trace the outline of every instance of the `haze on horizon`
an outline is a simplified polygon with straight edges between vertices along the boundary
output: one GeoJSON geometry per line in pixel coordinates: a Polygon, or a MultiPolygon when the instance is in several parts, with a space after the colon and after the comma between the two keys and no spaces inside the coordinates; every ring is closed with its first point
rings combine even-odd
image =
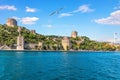
{"type": "Polygon", "coordinates": [[[72,31],[76,30],[79,34],[79,36],[87,36],[91,39],[99,41],[113,41],[113,36],[114,32],[117,32],[118,33],[118,37],[120,37],[120,18],[119,20],[120,14],[120,0],[88,0],[56,0],[35,0],[37,1],[31,0],[19,0],[21,1],[15,0],[0,0],[0,16],[1,16],[0,20],[0,24],[5,24],[8,17],[9,18],[14,18],[18,21],[18,25],[21,26],[23,26],[31,30],[34,29],[35,29],[37,33],[47,35],[55,35],[66,36],[70,36],[72,31]],[[55,11],[61,9],[59,8],[63,8],[63,9],[59,11],[59,13],[49,16],[51,13],[55,11]]]}

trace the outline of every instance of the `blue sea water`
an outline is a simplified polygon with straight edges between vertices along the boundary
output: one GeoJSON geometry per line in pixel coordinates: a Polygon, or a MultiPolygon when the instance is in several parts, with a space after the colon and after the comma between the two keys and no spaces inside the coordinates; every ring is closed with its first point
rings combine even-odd
{"type": "Polygon", "coordinates": [[[28,52],[30,51],[25,52],[7,51],[0,51],[0,80],[120,80],[120,52],[28,52]]]}

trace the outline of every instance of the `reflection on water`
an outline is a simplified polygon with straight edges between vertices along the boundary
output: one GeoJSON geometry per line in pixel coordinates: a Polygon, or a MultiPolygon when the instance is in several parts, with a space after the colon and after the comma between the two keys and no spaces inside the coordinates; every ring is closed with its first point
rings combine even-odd
{"type": "Polygon", "coordinates": [[[0,54],[0,80],[120,80],[120,71],[119,73],[120,67],[120,57],[119,52],[111,52],[107,53],[103,52],[65,52],[67,53],[61,52],[9,52],[1,51],[0,54]]]}

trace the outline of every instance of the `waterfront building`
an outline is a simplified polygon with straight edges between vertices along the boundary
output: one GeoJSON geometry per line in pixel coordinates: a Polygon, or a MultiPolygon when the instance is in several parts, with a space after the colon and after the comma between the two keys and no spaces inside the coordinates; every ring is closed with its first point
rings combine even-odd
{"type": "Polygon", "coordinates": [[[78,32],[76,31],[72,31],[71,36],[72,38],[76,38],[78,34],[78,32]]]}
{"type": "Polygon", "coordinates": [[[71,45],[70,41],[68,37],[64,37],[62,40],[62,45],[64,49],[65,50],[69,50],[71,46],[71,45]]]}
{"type": "Polygon", "coordinates": [[[6,26],[12,27],[17,26],[17,21],[16,20],[12,18],[8,18],[6,24],[8,25],[6,26]]]}

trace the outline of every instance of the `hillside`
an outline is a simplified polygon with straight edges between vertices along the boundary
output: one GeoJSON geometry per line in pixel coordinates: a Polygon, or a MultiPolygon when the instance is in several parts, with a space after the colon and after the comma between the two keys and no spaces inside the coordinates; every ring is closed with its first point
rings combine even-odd
{"type": "MultiPolygon", "coordinates": [[[[42,35],[35,33],[37,34],[34,34],[29,30],[24,27],[22,27],[21,34],[22,32],[22,36],[24,36],[25,42],[25,44],[32,43],[34,43],[38,44],[38,42],[42,42],[44,43],[44,47],[41,49],[46,50],[63,50],[63,48],[61,42],[61,41],[63,37],[59,36],[46,36],[42,35]]],[[[100,50],[109,51],[107,50],[112,51],[116,50],[116,47],[113,45],[107,44],[109,43],[102,42],[98,42],[91,40],[87,37],[85,36],[80,36],[82,37],[73,38],[69,37],[69,38],[71,42],[71,50],[98,50],[96,51],[100,50]]],[[[0,25],[0,44],[1,46],[6,44],[7,45],[11,47],[12,46],[16,45],[17,41],[16,43],[18,34],[17,30],[18,28],[17,26],[13,27],[9,27],[6,25],[0,25]]],[[[36,45],[36,49],[39,49],[38,45],[37,47],[36,45]]]]}

